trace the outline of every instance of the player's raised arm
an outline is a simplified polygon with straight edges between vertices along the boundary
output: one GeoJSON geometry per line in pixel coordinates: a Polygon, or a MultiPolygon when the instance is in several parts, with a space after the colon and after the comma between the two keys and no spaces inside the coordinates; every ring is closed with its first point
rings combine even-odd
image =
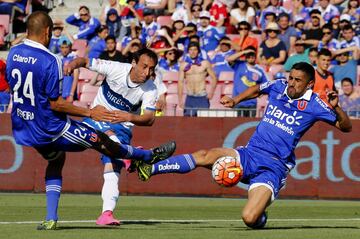
{"type": "Polygon", "coordinates": [[[225,96],[221,98],[220,103],[224,105],[226,107],[232,108],[236,105],[245,100],[246,100],[258,97],[260,94],[260,85],[255,85],[250,87],[238,95],[232,98],[228,96],[225,96]]]}
{"type": "Polygon", "coordinates": [[[335,126],[343,132],[351,132],[352,128],[352,124],[348,116],[341,108],[338,104],[339,100],[337,93],[335,91],[331,91],[327,93],[328,99],[329,104],[333,107],[334,112],[336,113],[337,119],[335,126]]]}

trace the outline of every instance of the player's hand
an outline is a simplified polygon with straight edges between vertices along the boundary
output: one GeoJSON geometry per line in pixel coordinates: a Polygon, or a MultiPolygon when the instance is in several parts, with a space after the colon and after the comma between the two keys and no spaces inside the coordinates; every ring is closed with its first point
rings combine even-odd
{"type": "Polygon", "coordinates": [[[165,100],[159,99],[156,103],[156,109],[157,111],[161,111],[165,109],[166,104],[165,100]]]}
{"type": "Polygon", "coordinates": [[[70,75],[74,72],[75,68],[71,63],[64,65],[63,69],[64,75],[70,76],[68,75],[70,75]]]}
{"type": "Polygon", "coordinates": [[[339,99],[337,92],[333,91],[329,91],[328,93],[327,91],[327,96],[329,104],[334,108],[338,105],[339,99]]]}
{"type": "Polygon", "coordinates": [[[123,111],[115,110],[117,111],[113,111],[115,115],[114,119],[110,122],[114,124],[124,122],[130,122],[131,120],[131,114],[123,111]]]}
{"type": "Polygon", "coordinates": [[[101,121],[110,122],[114,120],[115,118],[115,113],[106,109],[105,107],[98,105],[97,106],[91,109],[90,110],[90,118],[96,121],[101,121]]]}
{"type": "Polygon", "coordinates": [[[226,107],[231,108],[233,108],[235,105],[235,101],[231,98],[228,96],[224,96],[220,99],[220,103],[226,107]]]}

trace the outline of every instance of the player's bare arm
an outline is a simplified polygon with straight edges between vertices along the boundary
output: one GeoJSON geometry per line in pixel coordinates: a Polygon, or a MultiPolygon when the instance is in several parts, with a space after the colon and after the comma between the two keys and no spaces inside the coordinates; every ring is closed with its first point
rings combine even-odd
{"type": "Polygon", "coordinates": [[[338,104],[339,100],[337,93],[335,91],[331,91],[327,93],[328,97],[328,101],[329,103],[333,108],[337,116],[337,120],[335,126],[335,127],[339,129],[343,132],[351,132],[352,128],[352,124],[349,117],[348,116],[341,108],[338,104]]]}
{"type": "Polygon", "coordinates": [[[69,115],[85,117],[89,117],[97,121],[105,121],[110,122],[114,120],[115,118],[115,114],[105,109],[105,107],[101,106],[97,106],[91,109],[84,108],[80,107],[78,107],[69,102],[68,102],[61,97],[59,97],[55,100],[50,100],[50,105],[52,110],[69,114],[69,115]]]}
{"type": "Polygon", "coordinates": [[[79,57],[77,58],[76,58],[68,64],[64,66],[64,75],[71,75],[75,69],[82,67],[84,67],[88,68],[89,64],[89,59],[87,58],[79,57]]]}
{"type": "Polygon", "coordinates": [[[210,62],[206,61],[205,62],[206,66],[206,70],[209,75],[211,80],[210,83],[210,92],[208,92],[208,98],[211,99],[212,99],[212,98],[214,94],[217,83],[217,78],[215,73],[212,67],[211,66],[210,62]]]}
{"type": "Polygon", "coordinates": [[[113,123],[130,122],[138,126],[150,126],[154,123],[155,119],[155,111],[151,111],[147,110],[144,111],[144,114],[140,115],[139,115],[117,110],[118,111],[114,111],[115,115],[115,120],[111,122],[113,123]]]}
{"type": "Polygon", "coordinates": [[[250,87],[240,94],[232,98],[228,96],[225,96],[221,98],[220,103],[224,105],[226,107],[231,108],[243,101],[246,100],[258,97],[260,94],[260,85],[255,85],[251,87],[250,87]]]}

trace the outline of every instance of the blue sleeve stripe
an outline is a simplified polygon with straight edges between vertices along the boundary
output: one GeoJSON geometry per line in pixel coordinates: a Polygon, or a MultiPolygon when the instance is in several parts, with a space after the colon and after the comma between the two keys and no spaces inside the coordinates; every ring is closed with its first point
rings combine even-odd
{"type": "Polygon", "coordinates": [[[155,108],[146,107],[145,110],[153,111],[157,111],[156,110],[155,108]]]}

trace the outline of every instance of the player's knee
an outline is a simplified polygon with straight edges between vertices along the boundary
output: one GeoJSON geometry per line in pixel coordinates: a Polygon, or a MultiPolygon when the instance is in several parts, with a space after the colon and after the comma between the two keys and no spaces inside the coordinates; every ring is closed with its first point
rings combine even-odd
{"type": "Polygon", "coordinates": [[[249,210],[247,210],[245,209],[242,213],[242,218],[245,224],[249,227],[251,227],[256,224],[258,217],[255,213],[249,210]]]}
{"type": "Polygon", "coordinates": [[[198,151],[194,153],[193,152],[194,159],[195,157],[196,165],[199,166],[207,166],[208,164],[208,157],[207,159],[208,150],[200,150],[198,151]]]}

